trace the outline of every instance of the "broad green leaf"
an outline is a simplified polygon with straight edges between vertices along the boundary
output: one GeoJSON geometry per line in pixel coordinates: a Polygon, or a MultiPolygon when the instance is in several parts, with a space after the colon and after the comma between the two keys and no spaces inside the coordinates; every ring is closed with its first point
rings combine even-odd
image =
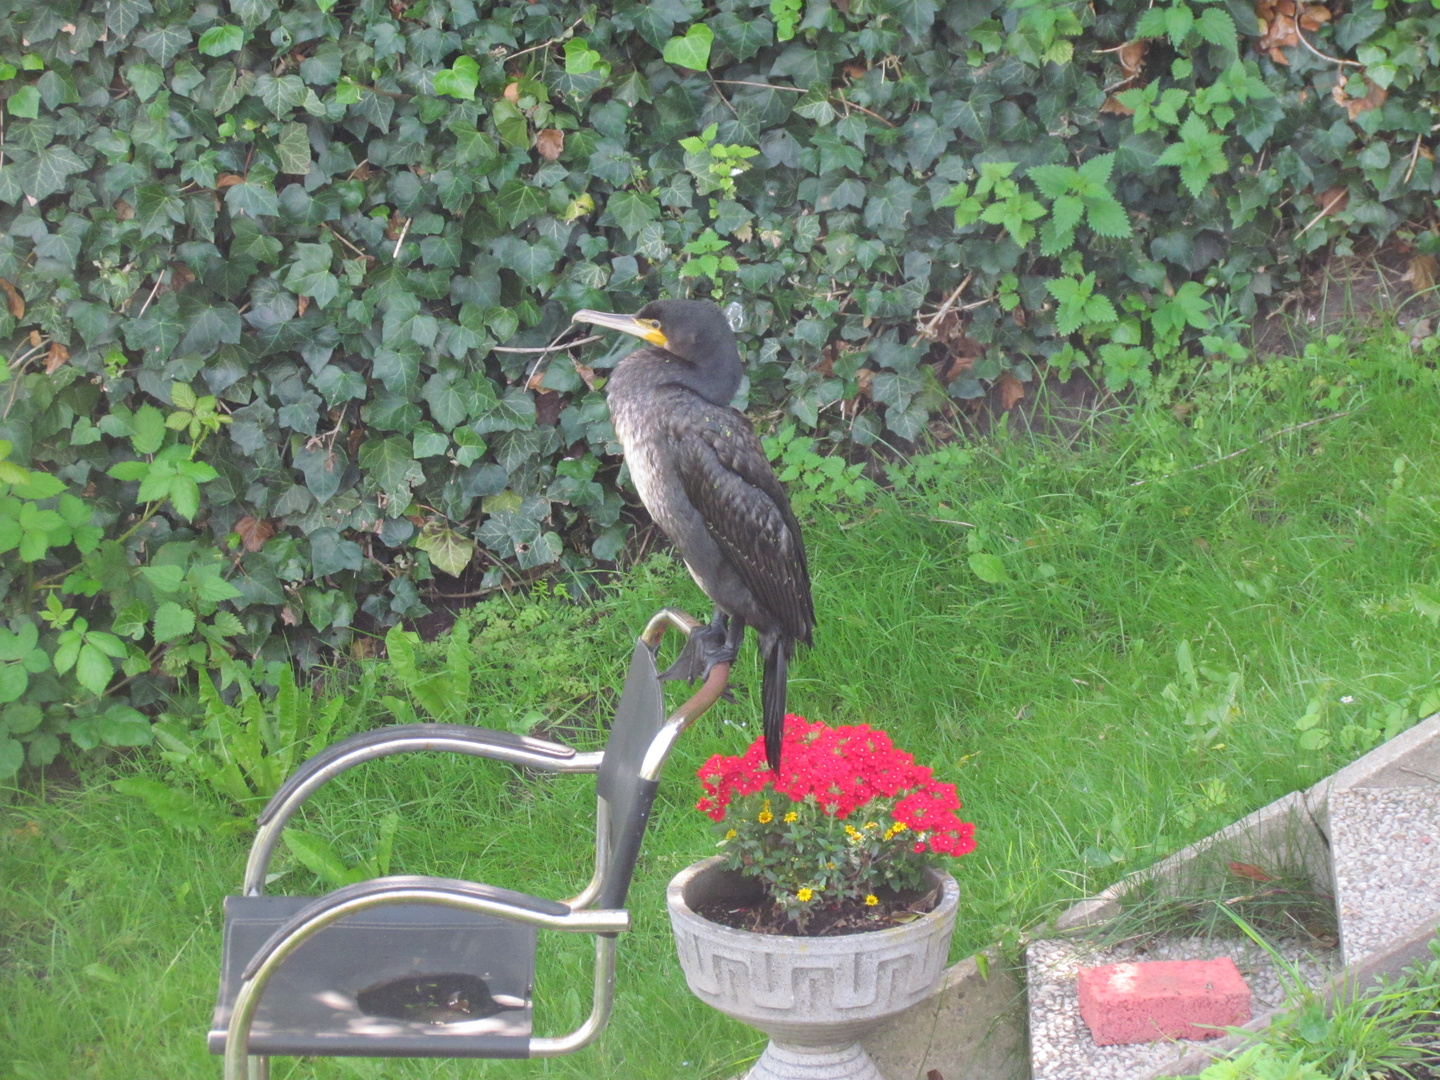
{"type": "Polygon", "coordinates": [[[436,568],[453,577],[458,577],[471,562],[476,548],[474,541],[441,524],[432,522],[426,525],[414,542],[415,546],[429,555],[432,563],[436,568]]]}
{"type": "Polygon", "coordinates": [[[39,92],[34,85],[26,85],[17,88],[7,99],[7,110],[11,116],[32,119],[37,118],[41,101],[39,92]]]}
{"type": "Polygon", "coordinates": [[[450,69],[436,72],[434,79],[434,91],[436,95],[446,95],[469,101],[474,101],[479,75],[479,66],[474,58],[463,55],[458,57],[450,69]]]}
{"type": "Polygon", "coordinates": [[[190,321],[189,328],[179,347],[181,355],[195,355],[208,358],[223,344],[237,344],[241,341],[242,326],[241,315],[232,304],[217,302],[203,308],[190,321]]]}
{"type": "Polygon", "coordinates": [[[665,43],[662,53],[663,58],[666,62],[698,71],[705,71],[708,66],[711,48],[715,35],[711,28],[703,23],[694,23],[683,37],[674,37],[665,43]]]}
{"type": "Polygon", "coordinates": [[[1003,584],[1011,580],[1003,562],[1000,557],[992,554],[978,552],[970,555],[968,561],[973,573],[983,581],[990,584],[1003,584]]]}
{"type": "Polygon", "coordinates": [[[134,44],[149,53],[162,68],[168,67],[173,60],[192,43],[192,33],[182,24],[173,24],[140,33],[135,39],[134,44]]]}
{"type": "Polygon", "coordinates": [[[66,145],[52,145],[44,148],[25,161],[14,165],[16,179],[23,194],[38,201],[64,189],[70,176],[85,169],[85,162],[66,145]]]}
{"type": "Polygon", "coordinates": [[[660,207],[658,202],[652,195],[627,190],[616,192],[611,195],[606,206],[607,211],[628,238],[633,239],[647,223],[658,220],[660,216],[660,207]]]}
{"type": "Polygon", "coordinates": [[[391,517],[400,516],[408,502],[411,488],[424,479],[423,468],[412,458],[410,441],[399,437],[391,436],[380,439],[370,439],[362,445],[359,455],[359,464],[371,482],[391,499],[391,517]]]}
{"type": "Polygon", "coordinates": [[[146,402],[136,410],[131,422],[132,428],[131,442],[136,454],[146,455],[156,453],[164,443],[166,428],[164,415],[159,408],[146,402]]]}
{"type": "Polygon", "coordinates": [[[112,659],[96,646],[87,641],[79,650],[75,666],[76,679],[82,686],[97,695],[102,694],[113,677],[114,671],[112,659]]]}
{"type": "Polygon", "coordinates": [[[157,608],[153,620],[153,636],[156,643],[167,643],[191,634],[195,626],[195,613],[173,601],[166,601],[157,608]]]}
{"type": "Polygon", "coordinates": [[[276,153],[281,172],[297,175],[302,175],[309,171],[311,163],[311,152],[307,128],[303,123],[293,122],[284,125],[276,142],[276,153]]]}
{"type": "Polygon", "coordinates": [[[244,42],[244,31],[238,26],[223,25],[214,27],[202,33],[197,47],[202,54],[210,56],[222,56],[242,49],[244,42]]]}

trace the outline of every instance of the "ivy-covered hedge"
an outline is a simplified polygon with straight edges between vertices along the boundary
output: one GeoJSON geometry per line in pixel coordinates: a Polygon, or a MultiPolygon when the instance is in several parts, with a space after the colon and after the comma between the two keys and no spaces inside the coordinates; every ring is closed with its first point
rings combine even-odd
{"type": "Polygon", "coordinates": [[[628,310],[661,293],[717,296],[745,344],[750,406],[826,439],[905,442],[998,379],[1015,395],[1041,366],[1090,366],[1113,388],[1149,384],[1206,353],[1228,356],[1258,301],[1295,285],[1304,253],[1399,235],[1414,250],[1414,282],[1434,275],[1440,15],[1430,3],[1130,0],[1099,6],[1059,0],[621,0],[605,9],[564,0],[0,0],[0,267],[9,385],[0,387],[0,591],[0,778],[53,757],[66,735],[82,748],[146,741],[145,709],[191,674],[349,646],[359,619],[379,628],[425,612],[421,588],[479,564],[483,587],[530,572],[574,574],[619,555],[628,535],[602,380],[627,341],[543,354],[579,306],[628,310]]]}

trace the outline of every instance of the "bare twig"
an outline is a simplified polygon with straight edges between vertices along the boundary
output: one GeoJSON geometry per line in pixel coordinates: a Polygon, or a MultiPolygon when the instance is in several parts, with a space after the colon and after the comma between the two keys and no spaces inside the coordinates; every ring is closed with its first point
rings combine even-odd
{"type": "MultiPolygon", "coordinates": [[[[1228,454],[1190,467],[1182,472],[1196,471],[1245,454],[1268,442],[1287,434],[1350,415],[1355,410],[1342,411],[1283,428],[1270,434],[1250,445],[1228,454]]],[[[1153,479],[1169,479],[1165,478],[1146,478],[1132,482],[1129,487],[1141,486],[1148,483],[1153,479]]]]}
{"type": "Polygon", "coordinates": [[[365,257],[366,253],[361,249],[341,234],[328,223],[322,223],[322,226],[334,236],[343,244],[358,256],[365,257]]]}
{"type": "Polygon", "coordinates": [[[141,319],[152,302],[164,280],[165,274],[162,269],[157,275],[155,283],[148,297],[136,317],[141,319]]]}
{"type": "Polygon", "coordinates": [[[526,54],[547,48],[571,37],[575,29],[583,22],[585,17],[583,16],[573,23],[559,35],[541,43],[516,52],[504,58],[506,63],[526,54]]]}
{"type": "Polygon", "coordinates": [[[765,89],[786,91],[804,94],[807,90],[802,88],[780,85],[744,80],[711,80],[720,84],[748,86],[765,89]]]}
{"type": "Polygon", "coordinates": [[[1329,200],[1320,211],[1296,236],[1297,240],[1304,235],[1330,213],[1332,209],[1340,200],[1348,195],[1348,188],[1338,193],[1329,200]]]}
{"type": "Polygon", "coordinates": [[[408,232],[412,219],[406,218],[403,226],[395,245],[392,258],[397,260],[408,232]]]}
{"type": "Polygon", "coordinates": [[[602,340],[603,335],[592,335],[570,341],[543,347],[506,347],[496,346],[492,347],[492,351],[505,353],[528,354],[544,354],[572,347],[591,343],[602,340]]]}
{"type": "Polygon", "coordinates": [[[936,312],[920,330],[921,336],[932,337],[940,321],[950,310],[974,278],[975,274],[973,270],[967,275],[945,300],[936,312]]]}
{"type": "Polygon", "coordinates": [[[1417,166],[1418,158],[1422,143],[1423,136],[1417,134],[1412,151],[1408,168],[1404,178],[1403,183],[1408,184],[1412,177],[1417,166]]]}
{"type": "Polygon", "coordinates": [[[1291,17],[1297,37],[1302,45],[1313,54],[1319,58],[1328,62],[1343,66],[1364,67],[1359,61],[1346,60],[1328,55],[1319,51],[1305,38],[1297,13],[1292,13],[1291,17]]]}
{"type": "Polygon", "coordinates": [[[894,128],[894,123],[877,113],[865,107],[852,102],[847,99],[842,92],[837,91],[836,95],[841,102],[848,108],[854,108],[871,117],[879,121],[887,127],[894,128]]]}
{"type": "Polygon", "coordinates": [[[738,111],[721,90],[715,78],[707,71],[706,73],[717,95],[732,113],[732,114],[738,118],[738,111]]]}

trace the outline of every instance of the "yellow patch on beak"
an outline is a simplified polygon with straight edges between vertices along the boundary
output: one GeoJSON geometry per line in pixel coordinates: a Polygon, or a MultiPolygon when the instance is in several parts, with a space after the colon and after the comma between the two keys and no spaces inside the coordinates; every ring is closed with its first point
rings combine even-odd
{"type": "Polygon", "coordinates": [[[629,315],[600,312],[586,309],[577,312],[572,318],[572,322],[584,322],[633,335],[649,343],[665,348],[669,344],[662,330],[659,321],[651,319],[639,319],[629,315]]]}

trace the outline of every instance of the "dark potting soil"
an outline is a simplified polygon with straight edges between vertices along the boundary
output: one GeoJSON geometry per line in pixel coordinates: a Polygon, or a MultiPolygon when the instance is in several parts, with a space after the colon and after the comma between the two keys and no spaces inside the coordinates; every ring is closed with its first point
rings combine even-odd
{"type": "Polygon", "coordinates": [[[936,888],[925,892],[894,893],[887,890],[878,894],[878,904],[868,905],[860,900],[813,906],[802,930],[786,916],[783,908],[767,898],[726,898],[700,902],[691,908],[701,917],[723,926],[756,933],[789,936],[835,936],[889,929],[903,924],[934,909],[939,902],[940,890],[936,888]]]}

